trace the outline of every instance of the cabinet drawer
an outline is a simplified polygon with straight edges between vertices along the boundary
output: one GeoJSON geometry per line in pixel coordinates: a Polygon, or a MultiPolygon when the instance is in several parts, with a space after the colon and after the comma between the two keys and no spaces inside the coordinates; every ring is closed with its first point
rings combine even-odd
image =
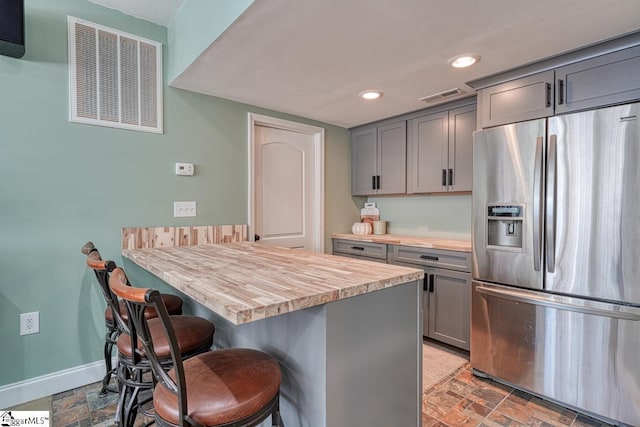
{"type": "Polygon", "coordinates": [[[445,250],[423,248],[404,246],[390,245],[388,251],[389,251],[388,258],[390,260],[424,266],[434,267],[461,271],[470,272],[471,266],[470,254],[466,252],[451,251],[445,250]]]}
{"type": "Polygon", "coordinates": [[[343,254],[356,255],[365,258],[374,258],[382,260],[387,260],[387,245],[385,244],[368,242],[362,242],[354,240],[345,240],[333,239],[333,254],[343,254]]]}

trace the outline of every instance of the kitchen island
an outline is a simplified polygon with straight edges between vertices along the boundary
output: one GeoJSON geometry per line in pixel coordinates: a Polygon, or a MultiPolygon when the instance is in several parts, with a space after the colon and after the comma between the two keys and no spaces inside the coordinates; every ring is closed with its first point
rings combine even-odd
{"type": "Polygon", "coordinates": [[[229,244],[125,250],[123,256],[159,278],[195,302],[196,314],[210,318],[216,325],[214,347],[249,347],[264,350],[278,359],[282,367],[281,410],[287,427],[358,426],[419,426],[421,422],[422,284],[423,270],[381,264],[247,242],[229,244]]]}

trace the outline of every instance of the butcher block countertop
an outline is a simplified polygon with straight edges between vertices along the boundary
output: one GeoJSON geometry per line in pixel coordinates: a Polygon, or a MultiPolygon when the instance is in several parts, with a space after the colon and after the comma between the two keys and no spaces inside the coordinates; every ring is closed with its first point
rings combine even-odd
{"type": "MultiPolygon", "coordinates": [[[[190,246],[124,250],[122,255],[234,324],[241,324],[285,313],[316,306],[421,279],[424,274],[422,270],[284,248],[249,242],[199,245],[190,246]]],[[[133,284],[139,287],[145,284],[133,284]]]]}
{"type": "Polygon", "coordinates": [[[471,252],[471,242],[467,240],[413,236],[387,234],[381,235],[367,235],[345,234],[332,234],[332,238],[387,244],[409,246],[447,250],[463,252],[471,252]]]}

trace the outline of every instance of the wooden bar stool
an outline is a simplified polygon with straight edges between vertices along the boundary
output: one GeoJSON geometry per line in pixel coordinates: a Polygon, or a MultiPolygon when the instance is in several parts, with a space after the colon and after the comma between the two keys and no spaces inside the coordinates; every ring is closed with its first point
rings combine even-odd
{"type": "MultiPolygon", "coordinates": [[[[152,374],[153,364],[149,357],[144,345],[144,337],[133,320],[130,308],[126,303],[122,302],[126,308],[127,316],[126,320],[115,310],[114,317],[120,329],[120,333],[116,341],[116,346],[118,350],[118,369],[117,374],[120,394],[116,412],[115,421],[116,425],[129,427],[134,425],[137,415],[139,411],[148,416],[154,416],[142,407],[151,400],[151,395],[147,396],[141,395],[146,391],[152,391],[156,383],[152,374]]],[[[183,360],[211,349],[215,327],[210,321],[196,316],[180,315],[170,315],[165,311],[169,323],[176,332],[177,337],[175,349],[183,360]]],[[[158,318],[150,316],[145,312],[149,311],[156,317],[159,313],[154,309],[150,308],[144,312],[146,332],[148,337],[156,342],[156,351],[153,355],[161,369],[168,370],[174,365],[171,355],[171,348],[164,333],[163,321],[158,318]]],[[[117,273],[120,285],[132,292],[135,288],[131,287],[122,269],[116,268],[112,271],[109,282],[113,282],[113,275],[117,273]]],[[[119,295],[112,292],[115,301],[119,302],[119,295]]]]}
{"type": "MultiPolygon", "coordinates": [[[[82,253],[87,255],[86,263],[94,272],[103,295],[107,304],[105,311],[105,323],[107,331],[105,337],[105,343],[103,349],[106,373],[102,381],[102,388],[99,394],[104,395],[107,391],[118,392],[118,390],[109,386],[111,378],[116,372],[117,369],[112,366],[112,351],[119,334],[119,329],[113,315],[113,310],[115,306],[125,320],[129,317],[125,303],[117,304],[116,299],[109,288],[108,282],[109,274],[116,266],[113,261],[103,261],[99,252],[92,242],[87,242],[81,249],[82,253]]],[[[178,296],[167,294],[162,294],[162,298],[166,305],[169,313],[173,315],[182,314],[183,300],[178,296]]],[[[147,316],[152,317],[156,317],[155,311],[149,309],[147,316]]]]}
{"type": "Polygon", "coordinates": [[[272,356],[260,351],[236,348],[210,351],[184,360],[180,346],[180,334],[168,313],[159,292],[154,289],[135,288],[128,286],[126,275],[122,269],[116,268],[110,277],[110,286],[113,293],[126,302],[130,313],[130,323],[137,334],[144,352],[151,364],[152,370],[157,382],[153,394],[156,424],[163,427],[189,426],[228,427],[249,427],[257,425],[270,416],[273,427],[284,427],[279,408],[281,373],[278,363],[272,356]],[[166,372],[163,362],[167,344],[173,368],[166,372]],[[159,317],[150,320],[144,315],[147,309],[154,309],[159,317]],[[157,324],[162,325],[163,339],[153,333],[157,324]]]}

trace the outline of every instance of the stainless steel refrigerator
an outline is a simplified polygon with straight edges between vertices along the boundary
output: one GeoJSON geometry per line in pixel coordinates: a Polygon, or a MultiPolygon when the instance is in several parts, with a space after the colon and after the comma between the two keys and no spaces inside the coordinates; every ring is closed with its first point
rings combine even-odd
{"type": "Polygon", "coordinates": [[[472,328],[470,360],[474,371],[606,420],[640,427],[640,104],[631,104],[509,125],[475,132],[474,137],[472,328]]]}

